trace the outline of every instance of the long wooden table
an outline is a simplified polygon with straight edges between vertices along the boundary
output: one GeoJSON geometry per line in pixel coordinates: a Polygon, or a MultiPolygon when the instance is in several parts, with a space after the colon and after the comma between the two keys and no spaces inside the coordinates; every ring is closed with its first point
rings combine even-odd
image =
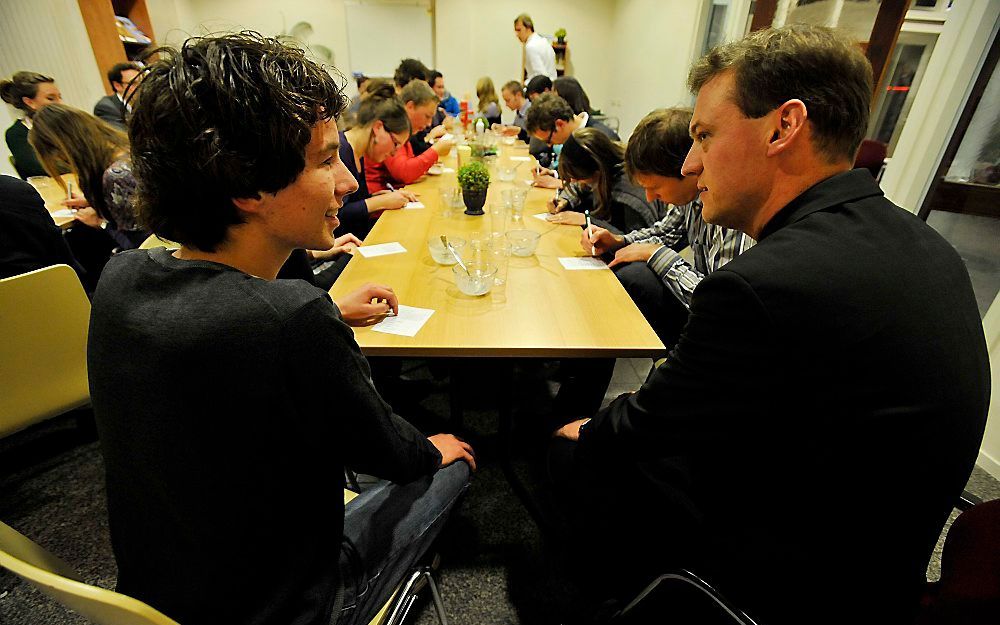
{"type": "MultiPolygon", "coordinates": [[[[357,253],[330,291],[334,299],[370,281],[392,286],[402,304],[436,311],[413,338],[380,333],[369,328],[355,329],[355,337],[366,355],[413,357],[660,357],[667,351],[610,270],[566,271],[559,262],[558,257],[583,257],[580,227],[551,224],[531,216],[544,211],[553,191],[535,188],[528,190],[522,226],[542,234],[535,256],[525,258],[511,257],[507,284],[482,297],[464,296],[454,283],[451,266],[440,266],[430,257],[427,240],[445,234],[470,240],[473,232],[489,233],[490,216],[467,216],[457,209],[451,217],[443,217],[439,188],[456,185],[455,173],[431,176],[405,188],[419,194],[424,209],[384,211],[365,241],[365,245],[399,241],[408,252],[368,259],[357,253]]],[[[517,183],[492,182],[486,204],[501,199],[501,190],[517,183]]],[[[499,161],[508,162],[511,155],[528,155],[522,143],[520,148],[503,145],[499,161]]],[[[517,171],[517,179],[530,179],[531,162],[522,162],[517,171]]],[[[455,157],[445,158],[444,167],[456,168],[455,157]]]]}
{"type": "MultiPolygon", "coordinates": [[[[56,225],[63,228],[68,226],[74,222],[75,217],[65,213],[66,208],[61,202],[67,199],[66,192],[54,178],[43,176],[28,177],[27,182],[33,186],[43,199],[46,208],[52,217],[56,225]]],[[[72,184],[74,188],[78,189],[78,182],[75,174],[64,174],[62,177],[65,184],[72,184]]]]}

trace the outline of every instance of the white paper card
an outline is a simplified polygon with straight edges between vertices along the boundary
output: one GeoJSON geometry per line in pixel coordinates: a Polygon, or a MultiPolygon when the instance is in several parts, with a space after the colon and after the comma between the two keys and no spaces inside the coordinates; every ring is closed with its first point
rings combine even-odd
{"type": "Polygon", "coordinates": [[[65,208],[53,211],[50,213],[53,217],[60,218],[72,218],[75,214],[72,209],[65,208]]]}
{"type": "Polygon", "coordinates": [[[413,201],[407,203],[403,208],[404,210],[415,209],[422,209],[426,207],[422,202],[418,201],[413,201]]]}
{"type": "Polygon", "coordinates": [[[607,269],[607,265],[603,261],[598,258],[588,257],[560,257],[559,260],[566,270],[596,270],[607,269]]]}
{"type": "Polygon", "coordinates": [[[513,161],[529,162],[533,159],[529,156],[510,156],[508,160],[513,161]]]}
{"type": "Polygon", "coordinates": [[[543,212],[543,213],[534,214],[533,216],[538,219],[548,222],[548,216],[551,214],[547,212],[543,212]]]}
{"type": "Polygon", "coordinates": [[[456,169],[448,167],[443,167],[442,166],[441,171],[442,174],[446,174],[455,173],[456,169]]]}
{"type": "Polygon", "coordinates": [[[450,133],[446,133],[437,140],[442,141],[450,141],[454,139],[454,135],[450,133]]]}
{"type": "Polygon", "coordinates": [[[398,315],[387,317],[372,327],[373,331],[411,337],[417,333],[435,311],[431,309],[427,309],[398,305],[398,315]]]}
{"type": "Polygon", "coordinates": [[[407,251],[399,242],[392,242],[383,244],[362,246],[356,249],[365,257],[369,258],[399,253],[404,253],[407,251]]]}

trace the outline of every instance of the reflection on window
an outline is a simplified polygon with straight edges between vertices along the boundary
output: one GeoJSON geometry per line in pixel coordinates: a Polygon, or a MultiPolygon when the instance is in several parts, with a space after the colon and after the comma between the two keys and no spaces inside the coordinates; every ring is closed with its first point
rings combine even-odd
{"type": "Polygon", "coordinates": [[[954,159],[946,175],[946,180],[996,186],[1000,186],[1000,63],[994,70],[954,159]]]}
{"type": "Polygon", "coordinates": [[[723,42],[725,29],[725,20],[728,7],[728,0],[713,0],[712,4],[710,5],[705,39],[702,51],[702,55],[723,42]]]}
{"type": "Polygon", "coordinates": [[[782,24],[800,23],[836,27],[859,41],[868,41],[870,37],[881,4],[880,0],[790,0],[788,7],[788,12],[782,24]]]}

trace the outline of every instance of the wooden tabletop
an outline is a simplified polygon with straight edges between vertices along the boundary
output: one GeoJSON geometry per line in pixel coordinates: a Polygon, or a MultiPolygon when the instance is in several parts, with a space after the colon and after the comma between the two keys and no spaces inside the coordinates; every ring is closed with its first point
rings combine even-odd
{"type": "MultiPolygon", "coordinates": [[[[330,291],[334,299],[370,281],[391,286],[402,304],[436,311],[413,338],[376,332],[371,328],[355,328],[356,339],[367,355],[415,356],[566,357],[655,357],[665,355],[665,348],[610,270],[566,271],[558,257],[586,257],[580,245],[581,230],[578,226],[554,225],[531,216],[545,211],[545,203],[554,192],[536,188],[529,189],[523,219],[524,227],[542,234],[535,256],[510,259],[507,283],[480,297],[466,296],[456,288],[451,266],[440,266],[431,258],[427,245],[428,239],[444,234],[470,239],[473,232],[489,233],[490,216],[466,216],[460,209],[448,216],[443,216],[439,189],[456,185],[454,172],[428,177],[405,188],[419,194],[424,209],[384,211],[365,241],[365,246],[396,241],[406,248],[406,253],[367,258],[356,254],[330,291]]],[[[489,189],[487,204],[499,199],[501,190],[515,185],[494,180],[489,189]]],[[[522,144],[520,149],[504,146],[499,160],[508,162],[511,155],[528,155],[522,144]]],[[[520,163],[516,179],[530,179],[531,162],[520,163]]],[[[444,167],[456,168],[454,155],[444,160],[444,167]]]]}
{"type": "MultiPolygon", "coordinates": [[[[43,176],[28,177],[27,182],[33,186],[43,199],[46,208],[49,212],[57,226],[65,227],[71,224],[76,218],[66,213],[67,208],[60,203],[67,198],[66,192],[54,178],[43,176]]],[[[61,177],[67,185],[72,183],[74,189],[79,189],[76,174],[65,174],[61,177]]]]}

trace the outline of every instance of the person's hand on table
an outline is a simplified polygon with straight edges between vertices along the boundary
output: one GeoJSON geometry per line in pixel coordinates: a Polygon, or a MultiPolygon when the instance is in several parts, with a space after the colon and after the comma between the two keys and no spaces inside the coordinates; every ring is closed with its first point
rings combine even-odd
{"type": "Polygon", "coordinates": [[[394,210],[403,208],[409,201],[415,201],[416,196],[411,192],[403,190],[390,191],[385,190],[374,193],[369,204],[368,202],[369,213],[373,213],[384,210],[394,210]]]}
{"type": "Polygon", "coordinates": [[[88,200],[84,197],[76,193],[73,193],[72,198],[61,201],[62,205],[70,209],[78,209],[90,207],[88,200]]]}
{"type": "Polygon", "coordinates": [[[447,131],[443,124],[435,127],[430,130],[427,134],[427,138],[428,142],[435,140],[443,136],[447,131]]]}
{"type": "Polygon", "coordinates": [[[552,198],[546,202],[546,207],[549,213],[554,214],[559,213],[565,210],[568,206],[568,201],[564,199],[558,198],[552,198]]]}
{"type": "Polygon", "coordinates": [[[439,157],[443,157],[450,153],[455,144],[454,140],[450,139],[445,140],[443,139],[434,143],[431,147],[437,153],[439,157]]]}
{"type": "Polygon", "coordinates": [[[534,175],[533,186],[542,188],[557,189],[561,189],[563,185],[561,180],[560,180],[550,173],[544,173],[552,170],[545,170],[540,168],[534,175]]]}
{"type": "Polygon", "coordinates": [[[451,132],[454,127],[455,121],[455,117],[450,115],[446,114],[442,124],[445,128],[447,132],[451,132]]]}
{"type": "Polygon", "coordinates": [[[635,262],[639,261],[646,262],[663,244],[641,243],[632,243],[622,248],[617,251],[614,258],[608,265],[610,267],[630,262],[635,262]]]}
{"type": "Polygon", "coordinates": [[[340,310],[343,320],[349,325],[355,327],[363,327],[379,322],[388,315],[398,313],[398,299],[391,287],[370,283],[366,283],[357,289],[343,296],[335,302],[340,310]]]}
{"type": "Polygon", "coordinates": [[[557,438],[564,438],[573,441],[579,441],[580,431],[583,424],[591,420],[588,418],[584,418],[569,423],[561,427],[553,433],[553,436],[557,438]]]}
{"type": "Polygon", "coordinates": [[[472,471],[476,470],[475,452],[469,444],[451,434],[438,434],[428,437],[428,439],[440,453],[442,457],[441,466],[442,468],[451,464],[456,461],[461,460],[466,462],[472,471]]]}
{"type": "Polygon", "coordinates": [[[320,260],[326,260],[345,253],[351,253],[362,244],[362,241],[352,233],[348,233],[335,239],[334,246],[327,250],[318,251],[310,249],[309,253],[313,259],[320,260]]]}
{"type": "Polygon", "coordinates": [[[625,245],[624,237],[612,233],[606,229],[594,226],[590,229],[583,229],[580,243],[585,252],[600,256],[607,252],[615,250],[625,245]]]}
{"type": "Polygon", "coordinates": [[[518,136],[521,129],[517,126],[502,126],[501,131],[504,136],[518,136]]]}
{"type": "Polygon", "coordinates": [[[547,221],[562,225],[584,226],[586,222],[584,214],[574,211],[563,211],[547,216],[547,221]]]}
{"type": "Polygon", "coordinates": [[[86,207],[74,210],[73,217],[78,221],[91,228],[101,228],[105,221],[93,208],[88,206],[86,207]]]}

